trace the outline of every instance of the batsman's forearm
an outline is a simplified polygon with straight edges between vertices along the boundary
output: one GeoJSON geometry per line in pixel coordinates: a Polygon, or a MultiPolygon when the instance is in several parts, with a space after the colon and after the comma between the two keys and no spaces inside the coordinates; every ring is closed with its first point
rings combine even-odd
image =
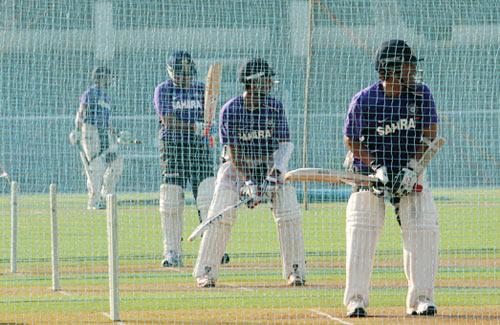
{"type": "MultiPolygon", "coordinates": [[[[432,124],[429,128],[425,129],[424,129],[422,134],[423,138],[430,142],[431,142],[437,137],[438,125],[436,124],[432,124]]],[[[421,143],[421,144],[417,146],[415,155],[414,160],[419,160],[427,149],[429,144],[425,143],[421,143]]]]}
{"type": "Polygon", "coordinates": [[[351,139],[346,137],[344,137],[344,142],[346,146],[353,154],[353,156],[361,160],[365,165],[369,166],[370,164],[374,159],[369,153],[368,149],[360,142],[351,139]]]}
{"type": "Polygon", "coordinates": [[[161,119],[161,123],[166,127],[170,129],[187,132],[190,132],[194,130],[194,125],[193,123],[180,120],[171,115],[166,115],[168,116],[163,116],[161,119]]]}
{"type": "Polygon", "coordinates": [[[240,155],[238,150],[235,146],[230,146],[230,158],[234,166],[237,170],[239,174],[244,176],[245,180],[249,177],[248,176],[245,171],[245,165],[244,161],[240,155]]]}

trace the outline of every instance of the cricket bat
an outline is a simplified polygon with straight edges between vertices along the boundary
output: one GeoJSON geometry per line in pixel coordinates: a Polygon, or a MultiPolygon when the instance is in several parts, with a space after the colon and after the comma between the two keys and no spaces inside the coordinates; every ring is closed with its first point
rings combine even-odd
{"type": "Polygon", "coordinates": [[[415,168],[415,172],[420,175],[425,169],[436,154],[439,152],[446,142],[446,139],[442,137],[436,137],[433,141],[429,143],[428,147],[426,150],[420,158],[417,163],[417,167],[415,168]]]}
{"type": "Polygon", "coordinates": [[[364,183],[369,183],[376,182],[379,180],[367,176],[348,172],[319,168],[300,168],[287,172],[284,177],[285,181],[290,182],[312,182],[335,183],[344,183],[352,185],[358,185],[364,183]]]}
{"type": "MultiPolygon", "coordinates": [[[[207,76],[205,85],[204,102],[204,122],[206,123],[205,136],[209,137],[212,124],[215,117],[217,106],[219,99],[221,90],[222,64],[220,63],[215,63],[210,66],[207,76]]],[[[210,140],[210,146],[213,147],[214,146],[212,137],[210,140]]]]}
{"type": "MultiPolygon", "coordinates": [[[[287,182],[312,182],[335,183],[344,183],[352,185],[358,185],[367,184],[378,182],[378,179],[372,177],[348,172],[317,168],[300,168],[287,172],[284,177],[287,182]]],[[[418,174],[422,173],[434,157],[446,143],[446,139],[442,137],[438,137],[433,140],[418,161],[415,171],[418,174]]]]}
{"type": "Polygon", "coordinates": [[[10,185],[11,181],[11,180],[9,175],[3,167],[3,166],[4,165],[0,164],[0,178],[2,178],[6,180],[10,185]]]}

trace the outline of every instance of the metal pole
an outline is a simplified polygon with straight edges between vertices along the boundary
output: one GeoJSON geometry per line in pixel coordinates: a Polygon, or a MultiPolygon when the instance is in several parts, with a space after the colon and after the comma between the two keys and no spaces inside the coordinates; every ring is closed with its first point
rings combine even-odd
{"type": "Polygon", "coordinates": [[[119,298],[118,275],[118,265],[119,261],[118,248],[118,240],[117,211],[116,196],[113,194],[107,194],[107,223],[108,245],[108,264],[109,286],[109,297],[110,311],[109,316],[111,320],[116,321],[120,320],[119,313],[119,298]]]}
{"type": "MultiPolygon", "coordinates": [[[[308,26],[307,49],[306,74],[305,79],[304,97],[303,132],[303,138],[302,159],[303,163],[302,167],[307,167],[308,163],[308,154],[307,150],[308,140],[308,123],[309,97],[310,77],[311,73],[312,51],[312,32],[314,27],[313,24],[314,20],[313,15],[313,0],[308,0],[308,26]]],[[[308,207],[307,184],[305,181],[303,184],[303,197],[304,207],[307,211],[308,207]]]]}
{"type": "Polygon", "coordinates": [[[52,257],[52,287],[53,291],[57,291],[61,290],[60,284],[59,265],[58,242],[58,234],[57,211],[57,188],[56,184],[50,184],[49,190],[50,196],[50,204],[51,226],[51,239],[52,249],[51,253],[52,257]]]}
{"type": "Polygon", "coordinates": [[[18,189],[17,182],[13,181],[11,184],[11,273],[17,273],[17,243],[18,221],[18,204],[17,191],[18,189]]]}

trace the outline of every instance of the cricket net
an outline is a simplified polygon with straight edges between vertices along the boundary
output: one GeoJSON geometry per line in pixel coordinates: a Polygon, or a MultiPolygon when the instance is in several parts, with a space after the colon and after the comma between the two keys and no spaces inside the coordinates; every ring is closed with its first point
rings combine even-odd
{"type": "MultiPolygon", "coordinates": [[[[169,54],[178,48],[190,52],[197,69],[196,79],[204,81],[210,66],[219,61],[223,66],[218,112],[222,103],[244,92],[237,78],[238,67],[249,58],[264,57],[276,71],[277,84],[271,94],[283,102],[295,150],[289,163],[290,170],[305,167],[342,171],[346,152],[342,130],[352,96],[379,79],[373,65],[373,54],[382,41],[395,38],[404,39],[424,61],[417,64],[436,101],[440,133],[448,142],[428,166],[427,179],[438,208],[440,233],[439,268],[436,279],[435,299],[438,309],[437,323],[479,322],[500,324],[500,303],[498,219],[500,215],[499,139],[500,109],[498,102],[500,55],[500,5],[498,1],[428,0],[415,2],[402,0],[242,0],[188,1],[184,0],[106,1],[77,0],[54,1],[5,0],[0,2],[0,188],[0,323],[91,323],[120,319],[125,322],[170,323],[353,323],[345,317],[344,295],[346,254],[345,215],[351,187],[345,184],[321,183],[294,183],[301,208],[307,272],[306,287],[290,289],[282,278],[279,243],[269,203],[253,209],[241,208],[227,248],[231,261],[223,266],[215,288],[197,289],[192,273],[200,241],[182,242],[183,267],[163,268],[163,235],[159,210],[159,192],[162,181],[157,122],[153,102],[154,87],[167,79],[166,65],[169,54]],[[110,89],[112,125],[128,132],[141,144],[123,144],[118,149],[125,166],[116,188],[116,209],[117,241],[110,245],[106,210],[87,210],[87,188],[78,149],[67,142],[82,93],[91,85],[90,71],[100,65],[111,67],[117,78],[110,89]],[[109,258],[118,264],[115,269],[109,267],[109,258]]],[[[421,322],[405,316],[406,279],[403,271],[401,233],[392,208],[388,203],[385,224],[375,255],[368,312],[378,324],[421,322]]],[[[199,221],[190,185],[186,187],[183,238],[187,238],[199,221]]],[[[213,149],[213,172],[217,170],[221,148],[217,143],[213,149]]]]}

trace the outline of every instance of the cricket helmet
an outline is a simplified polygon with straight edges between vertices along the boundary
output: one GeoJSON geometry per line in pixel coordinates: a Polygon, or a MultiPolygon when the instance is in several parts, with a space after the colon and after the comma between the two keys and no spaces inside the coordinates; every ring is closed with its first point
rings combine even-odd
{"type": "Polygon", "coordinates": [[[189,52],[181,50],[173,52],[168,59],[167,64],[167,72],[170,78],[173,80],[177,77],[192,77],[196,76],[197,72],[195,64],[189,52]]]}
{"type": "Polygon", "coordinates": [[[375,70],[379,72],[386,72],[390,70],[400,70],[403,63],[415,63],[424,60],[418,58],[413,54],[412,50],[408,44],[402,40],[395,39],[383,42],[377,50],[375,54],[374,62],[375,70]]]}
{"type": "Polygon", "coordinates": [[[97,83],[107,79],[108,80],[113,78],[112,70],[105,66],[99,66],[95,68],[94,68],[92,72],[91,73],[91,79],[95,82],[97,83]]]}
{"type": "Polygon", "coordinates": [[[276,75],[274,71],[270,66],[266,60],[259,58],[254,58],[244,63],[240,68],[238,74],[238,78],[241,83],[247,84],[251,84],[253,80],[259,79],[265,77],[272,77],[276,75]]]}

